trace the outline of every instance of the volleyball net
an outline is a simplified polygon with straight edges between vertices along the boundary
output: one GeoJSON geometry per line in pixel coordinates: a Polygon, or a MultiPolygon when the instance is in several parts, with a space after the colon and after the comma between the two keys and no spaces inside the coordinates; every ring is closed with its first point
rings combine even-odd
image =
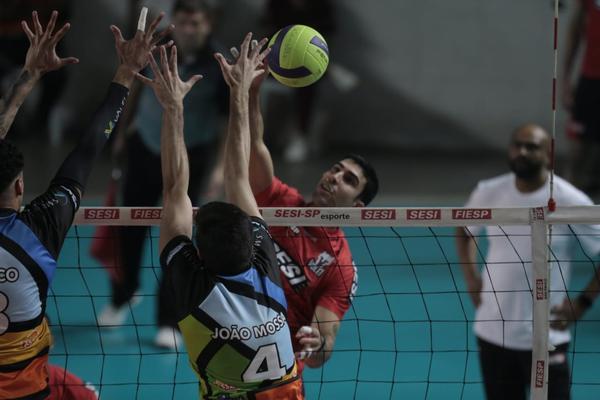
{"type": "MultiPolygon", "coordinates": [[[[270,226],[341,226],[350,245],[355,265],[358,275],[358,287],[350,309],[341,324],[333,356],[323,368],[315,369],[305,368],[304,379],[308,399],[352,398],[479,399],[484,397],[479,365],[477,340],[473,334],[475,311],[456,250],[455,229],[466,226],[475,239],[477,258],[482,277],[508,269],[521,270],[523,281],[503,286],[497,284],[490,293],[482,293],[498,302],[499,316],[491,321],[504,333],[506,325],[516,322],[514,316],[502,312],[502,296],[519,296],[532,300],[532,315],[521,317],[533,331],[531,377],[531,399],[546,399],[547,393],[550,307],[561,297],[575,298],[596,272],[600,232],[592,224],[600,224],[600,207],[560,207],[553,213],[544,208],[483,209],[447,208],[265,208],[260,211],[270,226]],[[507,260],[491,260],[486,256],[493,241],[500,241],[506,250],[507,260]]],[[[152,343],[156,328],[156,299],[161,272],[158,260],[158,230],[161,208],[81,208],[60,256],[58,270],[47,303],[47,311],[55,341],[50,361],[65,367],[96,387],[102,399],[123,398],[164,399],[194,398],[198,391],[197,380],[190,369],[184,347],[174,351],[158,349],[152,343]],[[97,316],[110,299],[110,280],[118,276],[119,260],[110,261],[117,253],[119,226],[149,226],[148,237],[142,261],[140,288],[128,306],[128,317],[122,327],[98,327],[97,316]],[[90,249],[97,245],[100,235],[103,245],[103,266],[90,256],[90,249]]],[[[597,337],[600,333],[599,312],[594,306],[581,320],[573,324],[569,358],[573,399],[600,397],[600,379],[593,371],[600,358],[597,337]]]]}

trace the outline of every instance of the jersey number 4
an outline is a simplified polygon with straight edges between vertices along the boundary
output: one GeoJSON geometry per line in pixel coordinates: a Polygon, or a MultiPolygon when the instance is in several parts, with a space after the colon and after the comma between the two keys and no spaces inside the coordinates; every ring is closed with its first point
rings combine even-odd
{"type": "Polygon", "coordinates": [[[267,380],[276,380],[282,378],[286,372],[285,367],[281,366],[281,362],[279,357],[277,345],[275,343],[259,347],[254,357],[243,374],[242,378],[244,382],[259,382],[267,380]]]}

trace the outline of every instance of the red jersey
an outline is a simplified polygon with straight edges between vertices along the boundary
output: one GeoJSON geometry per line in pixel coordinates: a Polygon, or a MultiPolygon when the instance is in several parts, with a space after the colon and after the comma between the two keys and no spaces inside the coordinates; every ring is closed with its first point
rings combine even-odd
{"type": "MultiPolygon", "coordinates": [[[[306,325],[310,326],[316,306],[321,306],[335,313],[341,320],[350,306],[351,299],[355,292],[357,276],[349,246],[343,231],[339,228],[307,227],[270,227],[269,230],[274,240],[276,253],[288,306],[288,318],[295,352],[301,349],[294,335],[300,327],[306,325]]],[[[272,184],[255,198],[260,207],[306,207],[307,203],[297,190],[274,178],[272,184]]]]}
{"type": "Polygon", "coordinates": [[[586,78],[595,79],[600,79],[600,0],[581,0],[585,11],[586,17],[584,33],[585,41],[585,49],[582,66],[582,76],[586,78]]]}

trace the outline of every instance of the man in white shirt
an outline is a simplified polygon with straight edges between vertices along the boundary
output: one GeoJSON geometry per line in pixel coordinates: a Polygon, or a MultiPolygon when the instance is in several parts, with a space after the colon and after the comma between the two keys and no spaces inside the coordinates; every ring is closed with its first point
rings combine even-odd
{"type": "MultiPolygon", "coordinates": [[[[478,340],[480,361],[487,399],[526,400],[530,379],[532,339],[532,298],[531,239],[529,226],[458,227],[456,236],[458,252],[469,293],[477,310],[474,330],[478,340]],[[485,259],[485,265],[480,273],[477,263],[477,236],[486,235],[489,247],[485,259]]],[[[537,207],[546,205],[549,197],[550,140],[548,135],[539,125],[527,124],[516,129],[512,135],[509,150],[509,163],[512,172],[479,182],[465,206],[474,208],[515,207],[537,207]]],[[[553,232],[551,258],[561,263],[551,262],[551,295],[550,302],[552,307],[561,304],[566,295],[570,266],[570,257],[572,230],[577,233],[594,228],[578,226],[555,226],[553,232]]],[[[550,329],[549,340],[557,349],[549,354],[549,399],[570,399],[569,368],[566,354],[570,338],[570,331],[550,329]]],[[[559,206],[591,205],[592,201],[582,192],[560,177],[554,176],[554,198],[559,206]]],[[[597,236],[577,236],[587,250],[596,255],[600,251],[600,243],[597,236]]]]}

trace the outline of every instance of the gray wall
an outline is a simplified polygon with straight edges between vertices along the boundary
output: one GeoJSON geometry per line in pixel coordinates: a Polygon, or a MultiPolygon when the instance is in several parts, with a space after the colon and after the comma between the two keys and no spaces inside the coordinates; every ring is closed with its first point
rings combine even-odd
{"type": "MultiPolygon", "coordinates": [[[[551,80],[553,68],[552,33],[552,1],[494,0],[337,0],[339,32],[333,38],[329,38],[332,62],[341,65],[358,77],[358,83],[351,91],[340,90],[333,79],[326,79],[319,83],[321,94],[318,107],[322,122],[319,129],[326,143],[404,149],[438,148],[443,149],[483,148],[502,149],[506,146],[508,132],[518,124],[528,121],[537,122],[549,128],[551,123],[551,80]]],[[[115,62],[112,37],[107,24],[124,22],[126,2],[117,0],[74,1],[73,29],[69,37],[72,53],[82,58],[82,66],[75,68],[65,102],[92,105],[103,95],[99,82],[108,80],[115,62]]],[[[226,45],[236,42],[248,30],[258,31],[257,23],[264,0],[230,0],[220,2],[224,9],[218,34],[226,45]]],[[[565,146],[563,129],[565,116],[561,109],[557,130],[559,152],[565,146]]],[[[560,38],[564,39],[568,13],[561,13],[560,38]]],[[[170,0],[152,0],[151,4],[168,5],[170,0]]]]}

